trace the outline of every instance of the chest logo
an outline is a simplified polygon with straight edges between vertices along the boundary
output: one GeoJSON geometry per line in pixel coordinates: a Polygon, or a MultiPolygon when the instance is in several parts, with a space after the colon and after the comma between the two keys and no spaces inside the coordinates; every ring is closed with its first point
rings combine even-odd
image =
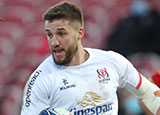
{"type": "Polygon", "coordinates": [[[66,80],[68,79],[62,79],[64,85],[66,86],[66,85],[70,83],[66,80]]]}
{"type": "Polygon", "coordinates": [[[91,91],[92,92],[86,92],[86,93],[83,97],[81,101],[77,101],[79,102],[77,103],[83,107],[92,106],[97,106],[96,103],[98,103],[102,101],[103,100],[102,97],[91,91]]]}
{"type": "Polygon", "coordinates": [[[103,115],[101,114],[105,115],[104,114],[106,115],[108,111],[112,111],[112,103],[102,104],[100,103],[104,101],[104,100],[101,96],[96,93],[92,91],[88,91],[90,92],[86,92],[80,101],[77,102],[77,104],[81,106],[84,109],[79,109],[75,107],[76,108],[71,109],[70,112],[74,114],[72,115],[103,115]]]}
{"type": "Polygon", "coordinates": [[[60,87],[60,91],[72,88],[76,87],[76,85],[74,84],[70,84],[67,79],[62,79],[63,86],[60,87]]]}

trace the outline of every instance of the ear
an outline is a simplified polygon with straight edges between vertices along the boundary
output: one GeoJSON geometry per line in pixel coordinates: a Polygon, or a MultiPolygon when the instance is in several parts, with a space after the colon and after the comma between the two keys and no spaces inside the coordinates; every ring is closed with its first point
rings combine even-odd
{"type": "Polygon", "coordinates": [[[84,28],[82,27],[80,27],[78,32],[79,34],[78,39],[79,41],[82,37],[83,39],[84,33],[84,28]]]}

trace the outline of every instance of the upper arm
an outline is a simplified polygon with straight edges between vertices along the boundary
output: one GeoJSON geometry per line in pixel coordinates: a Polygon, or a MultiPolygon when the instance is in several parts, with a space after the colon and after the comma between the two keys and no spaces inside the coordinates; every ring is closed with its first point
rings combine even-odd
{"type": "Polygon", "coordinates": [[[160,97],[154,95],[155,90],[156,91],[160,89],[155,85],[150,82],[144,76],[139,73],[138,72],[136,69],[127,59],[120,55],[114,54],[114,57],[112,58],[116,58],[114,60],[115,65],[117,62],[117,69],[119,76],[119,83],[120,87],[122,87],[128,90],[132,93],[141,98],[144,103],[149,109],[149,110],[155,114],[156,114],[157,110],[160,111],[160,97]]]}
{"type": "Polygon", "coordinates": [[[134,66],[123,56],[117,53],[111,52],[110,51],[110,55],[112,55],[112,63],[115,65],[117,73],[118,73],[119,79],[119,86],[122,88],[126,88],[128,90],[132,90],[132,88],[138,88],[140,84],[140,75],[134,66]]]}
{"type": "Polygon", "coordinates": [[[27,82],[24,90],[23,99],[23,103],[21,113],[21,115],[30,115],[28,114],[32,115],[32,114],[34,115],[39,114],[40,111],[45,108],[49,106],[48,101],[48,92],[49,92],[46,83],[47,85],[47,81],[43,78],[46,78],[43,76],[45,76],[41,70],[36,70],[31,76],[27,82]]]}

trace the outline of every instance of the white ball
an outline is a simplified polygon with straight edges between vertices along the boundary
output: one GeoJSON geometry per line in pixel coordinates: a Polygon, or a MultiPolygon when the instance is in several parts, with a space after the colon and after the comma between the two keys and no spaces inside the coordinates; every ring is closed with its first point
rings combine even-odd
{"type": "Polygon", "coordinates": [[[49,108],[51,107],[47,108],[41,111],[39,115],[72,115],[70,112],[64,109],[60,108],[49,108]]]}

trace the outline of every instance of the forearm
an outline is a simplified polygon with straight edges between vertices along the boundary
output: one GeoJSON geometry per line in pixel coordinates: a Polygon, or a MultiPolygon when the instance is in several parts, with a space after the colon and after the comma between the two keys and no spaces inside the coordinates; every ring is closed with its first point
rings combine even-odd
{"type": "Polygon", "coordinates": [[[156,96],[154,93],[159,90],[160,90],[157,86],[153,84],[145,78],[143,76],[142,79],[142,83],[139,89],[135,91],[132,92],[141,99],[145,105],[152,113],[156,115],[160,115],[160,96],[156,96]]]}

